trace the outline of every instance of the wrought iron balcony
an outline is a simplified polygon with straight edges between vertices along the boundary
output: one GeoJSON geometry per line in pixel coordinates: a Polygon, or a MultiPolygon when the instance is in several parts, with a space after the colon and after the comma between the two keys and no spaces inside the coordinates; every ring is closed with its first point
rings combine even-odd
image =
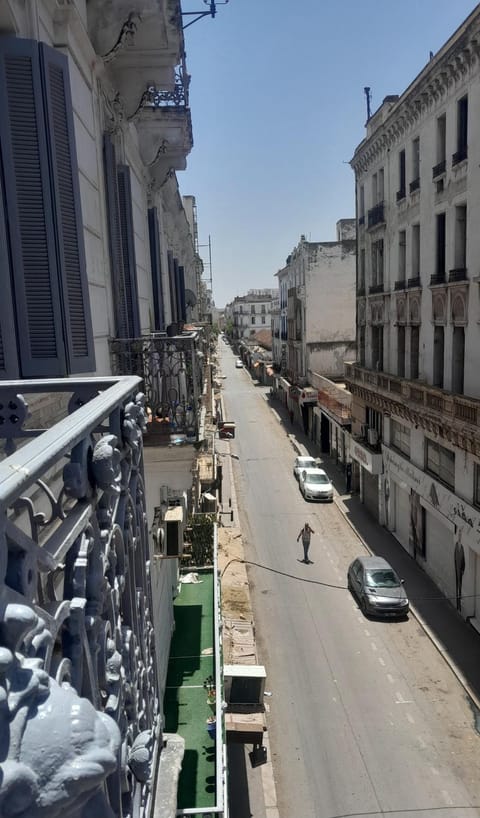
{"type": "Polygon", "coordinates": [[[143,395],[138,394],[139,378],[131,377],[0,382],[0,433],[8,456],[0,463],[0,492],[2,575],[2,609],[0,634],[4,712],[8,717],[3,734],[4,808],[9,800],[6,783],[16,795],[23,787],[22,812],[31,816],[44,810],[39,801],[48,794],[50,814],[80,815],[146,815],[139,806],[151,798],[150,781],[158,781],[157,768],[163,746],[156,664],[156,648],[151,587],[151,554],[148,538],[142,440],[146,419],[143,395]],[[58,421],[49,428],[30,418],[31,403],[54,399],[58,421]]]}
{"type": "Polygon", "coordinates": [[[407,288],[407,283],[405,279],[403,279],[395,281],[394,286],[394,290],[397,291],[403,290],[407,288]]]}
{"type": "Polygon", "coordinates": [[[362,282],[358,285],[357,290],[357,295],[358,297],[362,297],[365,296],[366,289],[365,288],[365,284],[366,283],[362,282]]]}
{"type": "Polygon", "coordinates": [[[449,283],[465,281],[467,280],[467,268],[456,268],[450,270],[448,279],[449,283]]]}
{"type": "Polygon", "coordinates": [[[365,222],[365,217],[363,214],[359,216],[358,220],[359,226],[363,226],[365,222]]]}
{"type": "Polygon", "coordinates": [[[375,207],[371,208],[368,212],[368,228],[370,228],[385,222],[384,209],[384,202],[379,202],[375,207]]]}
{"type": "Polygon", "coordinates": [[[432,179],[435,180],[446,172],[446,160],[444,159],[432,168],[432,179]]]}
{"type": "Polygon", "coordinates": [[[369,294],[374,294],[383,293],[384,291],[384,282],[380,282],[373,285],[369,286],[369,294]]]}
{"type": "Polygon", "coordinates": [[[405,187],[402,187],[396,194],[396,199],[397,203],[398,203],[406,198],[406,191],[405,187]]]}
{"type": "Polygon", "coordinates": [[[452,156],[452,167],[458,164],[464,160],[468,158],[468,150],[467,145],[463,146],[456,152],[452,156]]]}
{"type": "Polygon", "coordinates": [[[118,375],[135,374],[142,379],[150,421],[146,443],[169,443],[172,435],[184,435],[187,443],[197,440],[200,406],[206,356],[205,342],[201,330],[186,331],[176,336],[169,336],[165,333],[158,333],[133,339],[116,339],[110,341],[110,352],[113,372],[118,375]]]}
{"type": "Polygon", "coordinates": [[[415,276],[417,277],[408,278],[407,283],[407,287],[410,288],[417,288],[421,287],[421,280],[420,276],[415,276]]]}
{"type": "Polygon", "coordinates": [[[432,274],[430,278],[430,286],[440,285],[445,283],[446,279],[445,272],[442,273],[432,274]]]}
{"type": "Polygon", "coordinates": [[[412,180],[409,185],[409,189],[410,193],[413,193],[420,189],[420,177],[415,178],[417,179],[412,180]]]}

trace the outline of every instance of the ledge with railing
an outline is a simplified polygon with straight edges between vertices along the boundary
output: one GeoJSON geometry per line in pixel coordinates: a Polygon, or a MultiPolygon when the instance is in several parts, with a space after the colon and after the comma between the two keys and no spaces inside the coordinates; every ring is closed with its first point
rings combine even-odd
{"type": "Polygon", "coordinates": [[[372,208],[368,210],[368,228],[370,228],[385,222],[384,203],[383,201],[376,205],[372,208]]]}
{"type": "Polygon", "coordinates": [[[0,382],[0,433],[7,455],[0,465],[0,550],[2,565],[2,608],[0,634],[2,669],[0,683],[4,705],[2,806],[7,811],[22,791],[22,814],[37,815],[48,798],[49,814],[82,815],[128,814],[140,818],[151,814],[151,787],[163,743],[162,738],[157,679],[143,459],[143,433],[146,423],[145,403],[136,377],[0,382]],[[51,427],[39,428],[31,421],[29,404],[45,393],[66,411],[51,427]]]}

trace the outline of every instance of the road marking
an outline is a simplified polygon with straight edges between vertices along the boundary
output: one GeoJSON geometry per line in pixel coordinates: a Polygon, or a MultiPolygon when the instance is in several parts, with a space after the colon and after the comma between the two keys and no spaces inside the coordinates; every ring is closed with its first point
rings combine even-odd
{"type": "Polygon", "coordinates": [[[404,700],[402,694],[397,691],[396,694],[397,698],[396,703],[399,704],[410,704],[414,702],[411,700],[404,700]]]}
{"type": "Polygon", "coordinates": [[[413,717],[410,713],[406,713],[406,717],[410,724],[415,724],[415,721],[413,717]]]}
{"type": "Polygon", "coordinates": [[[382,657],[379,657],[378,660],[381,666],[384,667],[387,665],[382,657]]]}
{"type": "Polygon", "coordinates": [[[377,651],[377,647],[375,643],[373,642],[372,641],[371,646],[372,650],[376,652],[377,651]]]}
{"type": "Polygon", "coordinates": [[[394,679],[394,678],[391,674],[387,674],[387,678],[390,683],[393,684],[395,680],[394,679]]]}

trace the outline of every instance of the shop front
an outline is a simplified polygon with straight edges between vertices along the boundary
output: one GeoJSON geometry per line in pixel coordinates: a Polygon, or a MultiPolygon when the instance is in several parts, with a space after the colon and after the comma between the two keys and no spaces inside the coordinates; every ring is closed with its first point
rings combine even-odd
{"type": "Polygon", "coordinates": [[[350,452],[351,458],[359,477],[360,495],[361,500],[369,511],[377,521],[380,519],[380,480],[383,470],[383,463],[382,454],[377,452],[372,451],[363,443],[351,437],[350,452]]]}

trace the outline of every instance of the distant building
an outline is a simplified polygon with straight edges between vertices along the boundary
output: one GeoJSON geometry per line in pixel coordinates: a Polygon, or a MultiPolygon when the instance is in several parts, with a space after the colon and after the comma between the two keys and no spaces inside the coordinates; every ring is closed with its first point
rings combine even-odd
{"type": "Polygon", "coordinates": [[[278,291],[274,289],[253,289],[248,291],[246,295],[236,297],[225,309],[225,313],[231,321],[232,327],[232,337],[235,341],[246,339],[254,335],[259,331],[267,329],[271,331],[272,300],[278,297],[278,291]]]}

